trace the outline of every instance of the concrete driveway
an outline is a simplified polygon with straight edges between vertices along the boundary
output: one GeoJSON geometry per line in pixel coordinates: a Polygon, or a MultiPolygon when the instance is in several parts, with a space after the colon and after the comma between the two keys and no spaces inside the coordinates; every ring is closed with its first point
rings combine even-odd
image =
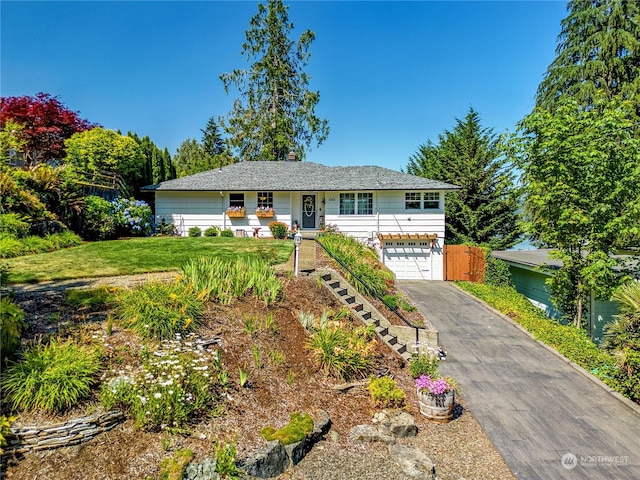
{"type": "Polygon", "coordinates": [[[469,408],[516,476],[525,479],[623,479],[640,480],[640,412],[614,396],[574,366],[533,339],[505,318],[448,282],[400,281],[400,285],[440,333],[441,346],[449,353],[447,359],[440,364],[440,371],[458,381],[469,408]]]}

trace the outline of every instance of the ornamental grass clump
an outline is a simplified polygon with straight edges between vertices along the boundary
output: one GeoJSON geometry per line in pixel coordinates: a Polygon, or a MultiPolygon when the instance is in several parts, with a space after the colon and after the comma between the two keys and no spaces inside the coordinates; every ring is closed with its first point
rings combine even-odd
{"type": "Polygon", "coordinates": [[[194,341],[178,339],[164,342],[153,352],[144,349],[140,354],[143,364],[136,369],[128,369],[110,372],[110,378],[102,385],[100,397],[102,404],[108,409],[116,407],[122,409],[135,419],[136,428],[148,429],[183,428],[195,417],[207,415],[214,409],[218,400],[217,386],[216,353],[199,347],[194,341]]]}
{"type": "Polygon", "coordinates": [[[327,375],[346,380],[357,377],[362,378],[366,376],[372,367],[375,356],[376,342],[374,338],[375,332],[372,326],[362,327],[351,327],[347,325],[341,326],[332,321],[326,326],[312,332],[311,337],[307,340],[306,347],[310,352],[313,360],[327,375]]]}
{"type": "Polygon", "coordinates": [[[268,262],[263,260],[250,257],[227,260],[215,257],[202,257],[189,261],[183,268],[181,282],[196,292],[202,297],[224,305],[229,304],[235,299],[240,298],[247,294],[252,293],[267,305],[273,303],[280,293],[282,286],[268,262]]]}
{"type": "Polygon", "coordinates": [[[124,327],[146,338],[161,340],[175,338],[176,333],[183,333],[192,331],[201,325],[201,318],[204,311],[204,299],[182,282],[148,282],[132,289],[126,289],[119,291],[115,299],[117,315],[124,327]]]}
{"type": "Polygon", "coordinates": [[[97,382],[96,375],[101,370],[100,351],[95,347],[79,345],[70,341],[51,340],[48,344],[39,345],[29,349],[24,353],[23,360],[9,366],[3,374],[2,391],[4,397],[14,409],[30,411],[42,411],[46,413],[60,413],[76,405],[91,393],[91,387],[97,382]]]}

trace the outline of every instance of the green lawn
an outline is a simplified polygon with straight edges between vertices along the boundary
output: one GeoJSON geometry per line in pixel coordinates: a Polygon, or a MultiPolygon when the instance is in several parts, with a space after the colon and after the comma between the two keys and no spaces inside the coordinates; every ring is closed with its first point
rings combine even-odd
{"type": "Polygon", "coordinates": [[[202,256],[213,256],[229,258],[241,255],[263,257],[273,264],[285,263],[293,252],[293,242],[268,239],[204,237],[195,238],[167,237],[151,237],[87,243],[79,246],[48,253],[6,259],[10,269],[10,283],[29,283],[42,281],[130,274],[178,270],[191,258],[202,256]]]}

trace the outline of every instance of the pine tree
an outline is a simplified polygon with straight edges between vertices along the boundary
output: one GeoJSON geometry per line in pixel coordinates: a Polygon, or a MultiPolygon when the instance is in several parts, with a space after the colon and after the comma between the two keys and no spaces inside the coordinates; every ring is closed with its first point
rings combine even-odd
{"type": "Polygon", "coordinates": [[[267,0],[266,5],[258,4],[258,13],[250,20],[250,29],[245,32],[246,41],[242,46],[242,53],[252,63],[248,70],[238,69],[220,76],[226,92],[233,84],[240,92],[240,97],[235,100],[232,111],[220,120],[231,147],[239,160],[286,160],[290,151],[294,152],[298,161],[303,159],[314,138],[318,147],[327,137],[329,132],[328,121],[315,116],[315,109],[320,97],[318,92],[310,91],[308,87],[310,78],[303,70],[310,56],[309,48],[316,35],[310,29],[302,33],[297,42],[289,39],[294,26],[288,19],[288,7],[280,0],[267,0]]]}
{"type": "Polygon", "coordinates": [[[548,68],[545,76],[537,91],[537,106],[554,110],[562,97],[568,97],[586,107],[592,106],[597,91],[608,101],[617,96],[621,99],[631,100],[640,114],[640,2],[624,0],[572,0],[567,5],[568,15],[561,23],[561,32],[558,38],[557,56],[548,68]]]}
{"type": "Polygon", "coordinates": [[[207,123],[205,129],[200,129],[203,134],[202,141],[203,150],[212,157],[215,157],[225,152],[225,145],[224,140],[220,134],[219,127],[214,117],[211,117],[207,123]]]}
{"type": "Polygon", "coordinates": [[[518,225],[518,196],[514,183],[514,177],[504,156],[502,142],[491,129],[481,128],[479,114],[471,108],[463,120],[457,119],[453,131],[446,131],[439,136],[439,143],[435,144],[430,141],[425,145],[420,146],[418,152],[411,157],[407,169],[408,173],[458,185],[460,190],[446,194],[445,211],[446,222],[445,237],[447,242],[456,244],[469,243],[485,245],[493,249],[505,249],[517,243],[521,237],[521,231],[518,225]]]}

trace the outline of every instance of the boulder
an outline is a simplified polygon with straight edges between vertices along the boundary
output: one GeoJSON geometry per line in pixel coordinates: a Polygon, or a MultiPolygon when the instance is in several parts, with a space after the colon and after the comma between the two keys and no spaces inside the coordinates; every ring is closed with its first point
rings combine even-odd
{"type": "Polygon", "coordinates": [[[219,480],[219,474],[215,472],[216,466],[216,458],[206,458],[200,463],[189,463],[185,469],[182,479],[185,480],[219,480]]]}
{"type": "Polygon", "coordinates": [[[417,435],[418,430],[413,416],[406,412],[399,410],[386,409],[375,414],[373,422],[378,425],[378,428],[383,432],[389,435],[400,438],[412,437],[417,435]]]}
{"type": "Polygon", "coordinates": [[[410,446],[399,444],[395,444],[388,447],[390,458],[402,468],[405,473],[414,478],[428,480],[435,480],[435,466],[429,457],[417,448],[410,446]]]}
{"type": "Polygon", "coordinates": [[[252,477],[263,478],[269,478],[279,476],[288,468],[290,461],[284,448],[278,440],[273,440],[267,444],[266,448],[257,452],[245,460],[240,464],[240,468],[248,475],[252,477]]]}
{"type": "Polygon", "coordinates": [[[395,438],[390,435],[383,432],[375,426],[371,425],[357,425],[350,430],[350,436],[352,443],[358,444],[374,442],[381,442],[387,444],[391,444],[395,443],[395,438]]]}

